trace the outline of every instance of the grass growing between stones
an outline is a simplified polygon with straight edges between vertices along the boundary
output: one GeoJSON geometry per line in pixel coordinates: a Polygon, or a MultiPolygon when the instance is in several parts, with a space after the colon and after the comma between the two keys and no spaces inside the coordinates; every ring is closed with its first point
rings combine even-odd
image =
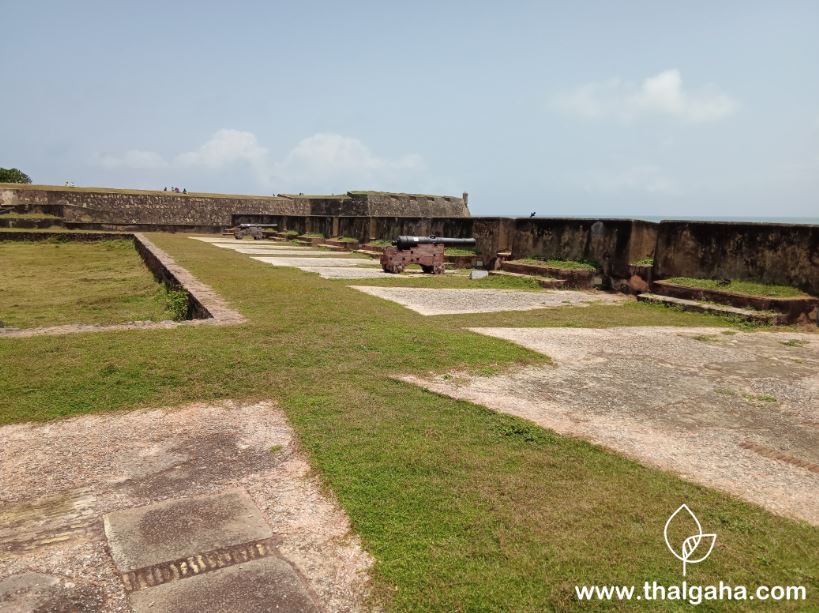
{"type": "Polygon", "coordinates": [[[0,318],[7,327],[26,328],[78,323],[89,324],[110,324],[138,320],[160,320],[173,318],[168,292],[156,282],[136,251],[131,241],[115,240],[96,242],[64,242],[47,240],[35,242],[0,242],[0,288],[0,318]]]}
{"type": "Polygon", "coordinates": [[[520,258],[522,259],[510,260],[510,263],[515,263],[568,270],[596,270],[600,267],[584,261],[538,258],[520,258]]]}
{"type": "Polygon", "coordinates": [[[755,296],[774,297],[810,297],[805,293],[794,287],[737,280],[731,280],[726,284],[714,279],[706,279],[682,277],[674,277],[664,280],[675,284],[693,288],[721,290],[755,296]]]}
{"type": "MultiPolygon", "coordinates": [[[[231,327],[198,327],[0,340],[0,421],[6,423],[98,411],[226,398],[275,399],[286,412],[314,466],[350,516],[354,528],[375,559],[374,597],[390,610],[497,610],[534,611],[575,609],[573,586],[577,583],[681,583],[681,567],[662,542],[665,519],[684,501],[694,510],[706,530],[720,535],[708,561],[689,568],[688,583],[802,584],[815,599],[819,537],[815,528],[772,515],[754,506],[645,467],[581,441],[559,436],[513,417],[440,396],[392,379],[393,375],[471,369],[501,370],[513,364],[543,363],[547,359],[508,342],[463,331],[471,317],[427,317],[310,274],[267,266],[239,254],[173,235],[152,235],[150,239],[243,312],[250,323],[231,327]]],[[[556,309],[540,313],[542,325],[584,325],[703,324],[716,318],[635,305],[556,309]]],[[[663,603],[662,610],[689,610],[690,604],[663,603]]],[[[611,610],[611,604],[591,602],[584,610],[611,610]]],[[[656,603],[634,603],[634,609],[657,610],[656,603]]],[[[780,603],[780,609],[803,609],[805,603],[780,603]]]]}

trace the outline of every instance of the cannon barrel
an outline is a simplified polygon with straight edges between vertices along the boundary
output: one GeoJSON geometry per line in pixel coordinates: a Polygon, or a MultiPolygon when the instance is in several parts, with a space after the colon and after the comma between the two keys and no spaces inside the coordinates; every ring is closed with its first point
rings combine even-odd
{"type": "Polygon", "coordinates": [[[473,238],[452,238],[432,236],[400,236],[392,243],[400,250],[407,250],[419,245],[443,245],[447,247],[476,247],[476,240],[473,238]]]}

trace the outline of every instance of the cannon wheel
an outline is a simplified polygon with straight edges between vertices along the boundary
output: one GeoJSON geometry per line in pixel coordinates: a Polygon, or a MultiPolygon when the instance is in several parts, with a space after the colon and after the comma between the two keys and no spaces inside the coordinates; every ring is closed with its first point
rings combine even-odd
{"type": "Polygon", "coordinates": [[[437,263],[431,268],[433,268],[432,272],[434,273],[432,274],[444,274],[445,270],[445,267],[443,263],[437,263]]]}
{"type": "Polygon", "coordinates": [[[392,264],[386,265],[382,267],[384,271],[390,273],[395,274],[399,274],[403,272],[404,268],[403,263],[396,263],[392,264]]]}

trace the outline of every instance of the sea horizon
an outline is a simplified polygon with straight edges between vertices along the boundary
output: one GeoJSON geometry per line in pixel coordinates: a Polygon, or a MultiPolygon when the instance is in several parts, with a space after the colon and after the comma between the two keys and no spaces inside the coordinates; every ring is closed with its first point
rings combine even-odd
{"type": "MultiPolygon", "coordinates": [[[[535,218],[585,219],[618,219],[637,220],[653,222],[668,221],[693,221],[716,222],[765,223],[772,223],[798,225],[819,225],[819,217],[736,216],[663,216],[641,215],[570,215],[554,214],[552,215],[534,215],[535,218]]],[[[475,217],[494,217],[491,215],[475,215],[475,217]]],[[[521,219],[529,216],[513,216],[521,219]]]]}

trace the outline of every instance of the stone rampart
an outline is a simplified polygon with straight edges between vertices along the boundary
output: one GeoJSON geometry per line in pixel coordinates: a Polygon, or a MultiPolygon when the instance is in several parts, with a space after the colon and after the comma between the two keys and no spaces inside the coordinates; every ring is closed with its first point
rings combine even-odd
{"type": "Polygon", "coordinates": [[[272,215],[423,216],[436,217],[443,216],[464,217],[470,215],[465,200],[455,197],[373,192],[352,192],[339,196],[317,196],[285,195],[264,197],[185,194],[162,192],[33,186],[18,186],[6,184],[0,186],[0,206],[24,207],[29,212],[59,212],[66,222],[93,223],[103,224],[206,227],[211,226],[229,226],[234,215],[272,215]]]}
{"type": "Polygon", "coordinates": [[[458,217],[434,218],[428,217],[302,216],[272,215],[259,219],[242,217],[242,222],[255,221],[278,224],[282,230],[322,233],[326,236],[349,236],[363,242],[374,239],[393,239],[400,234],[475,237],[484,262],[491,264],[498,252],[511,251],[511,258],[539,257],[590,261],[599,264],[605,283],[616,288],[624,287],[633,274],[632,265],[646,258],[654,258],[653,279],[681,276],[750,280],[794,286],[819,297],[819,226],[775,224],[702,222],[652,222],[622,219],[458,217]]]}
{"type": "Polygon", "coordinates": [[[657,246],[653,273],[656,280],[677,276],[745,280],[794,286],[814,295],[819,295],[819,226],[813,225],[680,221],[662,221],[658,226],[657,246]]]}

